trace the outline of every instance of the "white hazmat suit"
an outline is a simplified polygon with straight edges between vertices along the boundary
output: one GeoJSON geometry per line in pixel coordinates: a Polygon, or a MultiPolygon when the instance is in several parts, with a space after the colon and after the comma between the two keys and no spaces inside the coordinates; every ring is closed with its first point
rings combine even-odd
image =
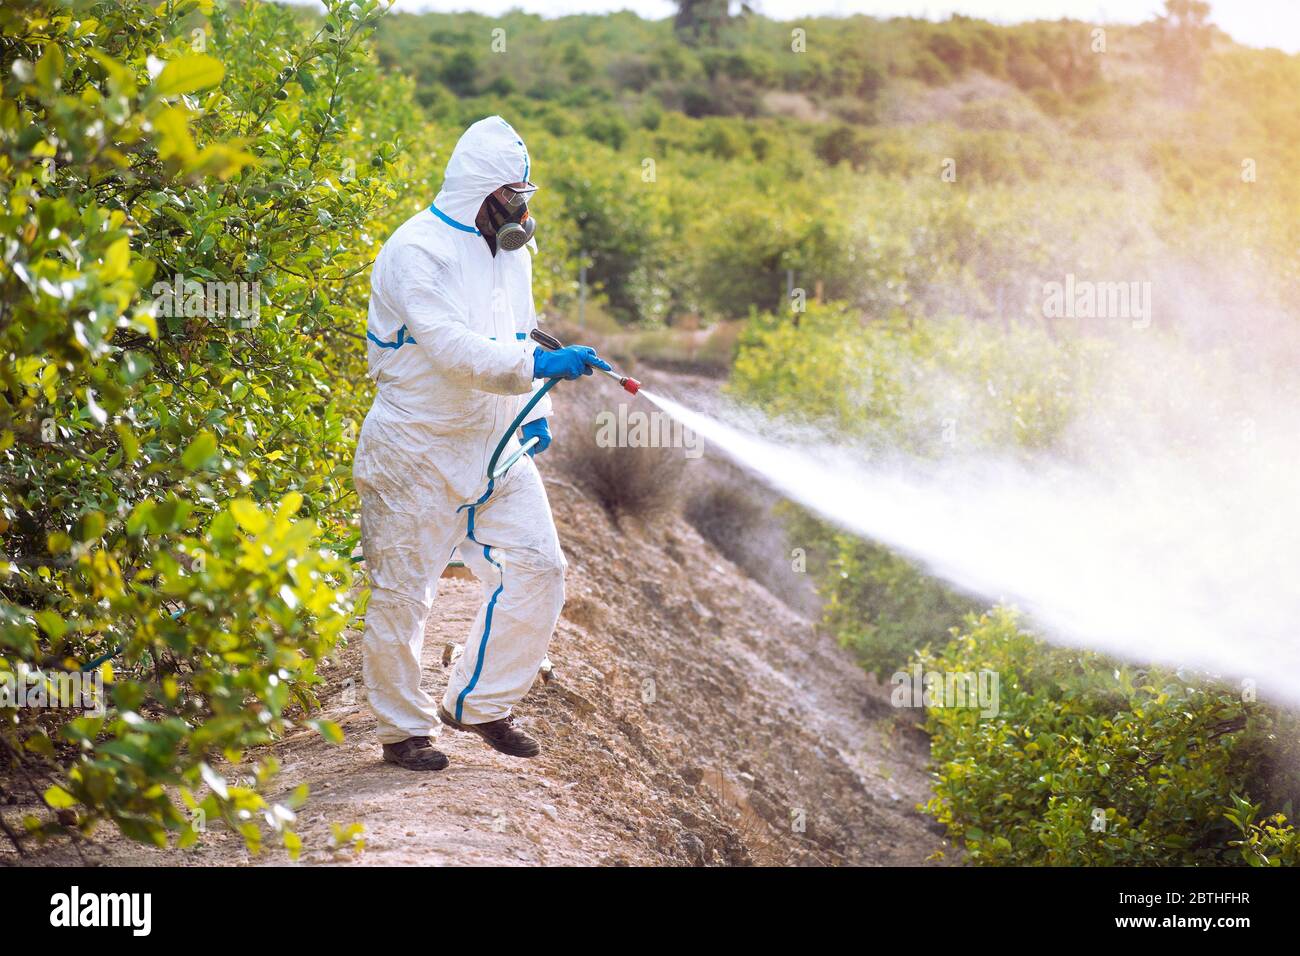
{"type": "MultiPolygon", "coordinates": [[[[363,650],[364,680],[382,744],[439,732],[435,702],[420,685],[424,629],[444,567],[456,552],[482,584],[484,597],[442,703],[458,722],[475,725],[505,717],[532,685],[564,602],[564,562],[541,478],[527,455],[498,480],[489,482],[486,469],[494,448],[533,390],[534,345],[527,335],[537,325],[530,286],[532,246],[494,255],[473,224],[484,198],[501,186],[529,180],[530,163],[524,142],[503,118],[493,116],[473,124],[459,139],[446,168],[444,185],[433,204],[401,225],[383,247],[373,267],[368,322],[368,363],[378,391],[360,433],[353,474],[361,505],[362,544],[372,589],[366,616],[363,650]]],[[[547,416],[550,398],[542,397],[527,420],[547,416]]],[[[519,445],[513,435],[501,460],[519,445]]]]}

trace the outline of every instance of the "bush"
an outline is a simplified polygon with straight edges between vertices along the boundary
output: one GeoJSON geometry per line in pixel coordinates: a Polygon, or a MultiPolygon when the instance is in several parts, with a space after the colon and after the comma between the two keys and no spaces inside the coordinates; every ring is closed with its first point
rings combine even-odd
{"type": "Polygon", "coordinates": [[[917,651],[945,640],[951,628],[977,605],[918,569],[915,565],[880,546],[850,535],[836,534],[828,543],[829,563],[817,577],[823,586],[825,623],[846,647],[854,652],[862,666],[882,679],[897,670],[917,651]]]}
{"type": "MultiPolygon", "coordinates": [[[[659,191],[641,181],[638,167],[610,162],[611,154],[598,145],[584,143],[580,149],[569,145],[546,153],[548,190],[563,198],[563,207],[557,216],[575,225],[574,252],[585,251],[589,257],[588,281],[605,294],[612,310],[623,320],[631,321],[656,314],[658,290],[655,274],[661,252],[659,191]]],[[[532,147],[541,156],[540,146],[532,147]]]]}
{"type": "Polygon", "coordinates": [[[966,69],[971,59],[971,54],[963,40],[964,34],[940,26],[931,34],[926,42],[927,51],[944,63],[955,76],[961,75],[966,69]]]}
{"type": "MultiPolygon", "coordinates": [[[[1084,371],[1100,360],[1088,350],[1025,332],[1018,337],[1016,351],[1009,352],[1001,335],[987,325],[969,322],[868,321],[840,303],[810,304],[796,325],[790,316],[755,315],[742,331],[729,385],[730,393],[778,418],[812,422],[828,430],[836,441],[882,451],[903,450],[922,457],[936,457],[967,449],[1050,447],[1064,432],[1080,397],[1058,387],[1061,381],[1086,381],[1084,371]],[[940,425],[951,406],[964,408],[962,438],[946,445],[940,425]]],[[[976,605],[888,550],[853,535],[837,533],[810,519],[798,527],[799,541],[818,541],[827,560],[813,569],[829,627],[868,669],[883,675],[902,667],[913,651],[945,640],[948,630],[976,605]]]]}
{"type": "Polygon", "coordinates": [[[1241,839],[1229,841],[1229,845],[1236,848],[1245,863],[1252,866],[1291,866],[1300,865],[1300,832],[1288,822],[1285,814],[1279,813],[1272,814],[1260,822],[1256,822],[1262,809],[1262,804],[1253,804],[1233,793],[1231,808],[1224,813],[1225,817],[1236,826],[1241,835],[1241,839]]]}
{"type": "MultiPolygon", "coordinates": [[[[1256,824],[1259,808],[1236,796],[1256,789],[1273,758],[1293,759],[1297,721],[1241,699],[1242,695],[1208,683],[1190,683],[1167,671],[1138,671],[1097,654],[1049,647],[1019,629],[1014,614],[1001,609],[974,619],[938,653],[918,655],[923,669],[949,673],[995,672],[1000,678],[997,716],[982,718],[976,709],[931,706],[926,716],[936,770],[935,795],[926,808],[963,842],[970,860],[980,864],[1111,865],[1177,865],[1296,862],[1295,832],[1279,816],[1256,824]]],[[[1278,802],[1291,794],[1267,794],[1278,802]]]]}
{"type": "Polygon", "coordinates": [[[629,131],[627,123],[620,115],[611,111],[604,111],[592,114],[582,127],[582,134],[592,140],[603,143],[615,150],[621,149],[626,141],[629,131]]]}
{"type": "Polygon", "coordinates": [[[817,136],[814,142],[814,151],[818,158],[827,164],[833,166],[846,161],[856,169],[865,168],[870,160],[870,143],[856,131],[853,126],[842,124],[836,126],[817,136]]]}
{"type": "Polygon", "coordinates": [[[73,16],[60,3],[6,4],[0,14],[0,51],[5,83],[0,109],[0,225],[15,241],[3,245],[0,383],[0,670],[10,679],[26,668],[49,674],[98,670],[109,690],[106,713],[93,717],[4,706],[0,740],[10,768],[45,787],[46,815],[27,814],[27,830],[39,836],[108,819],[129,836],[159,845],[196,839],[190,813],[226,819],[255,850],[268,832],[296,852],[291,807],[271,807],[262,797],[275,767],[265,759],[252,762],[253,787],[227,785],[214,766],[220,759],[236,765],[312,706],[316,666],[351,618],[350,515],[346,510],[354,423],[365,404],[363,361],[364,284],[347,281],[370,262],[376,218],[394,199],[385,171],[413,114],[408,89],[355,62],[379,10],[376,0],[333,3],[314,29],[280,6],[251,4],[231,9],[196,0],[163,4],[124,0],[73,16]],[[166,295],[185,280],[244,290],[240,309],[184,285],[183,306],[166,295]]]}
{"type": "MultiPolygon", "coordinates": [[[[616,421],[620,404],[627,405],[611,387],[580,380],[567,387],[561,386],[552,392],[556,410],[554,460],[571,479],[594,497],[616,522],[624,516],[650,518],[675,507],[685,466],[681,449],[658,447],[629,447],[605,441],[611,434],[611,421],[616,421]]],[[[629,411],[646,412],[648,403],[637,402],[629,411]]]]}
{"type": "MultiPolygon", "coordinates": [[[[718,551],[738,566],[745,568],[753,554],[748,532],[764,527],[769,505],[750,489],[735,481],[722,482],[710,482],[703,487],[693,488],[687,500],[684,516],[718,551]]],[[[760,577],[751,571],[751,576],[760,577]]]]}
{"type": "Polygon", "coordinates": [[[919,50],[915,57],[911,69],[911,75],[925,83],[932,86],[937,86],[950,82],[953,77],[953,72],[945,62],[929,50],[919,50]]]}

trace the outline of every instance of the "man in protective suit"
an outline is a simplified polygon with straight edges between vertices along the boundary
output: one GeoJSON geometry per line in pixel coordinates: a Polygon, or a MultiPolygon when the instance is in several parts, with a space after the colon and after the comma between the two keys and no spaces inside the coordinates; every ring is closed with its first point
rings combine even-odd
{"type": "MultiPolygon", "coordinates": [[[[430,207],[404,222],[383,247],[373,267],[367,331],[369,372],[378,390],[360,433],[353,474],[361,505],[362,545],[372,588],[365,624],[362,671],[385,760],[413,770],[439,770],[448,760],[431,745],[441,723],[479,735],[501,753],[525,758],[539,754],[538,742],[513,724],[511,708],[529,691],[564,603],[564,560],[539,472],[528,455],[495,481],[486,474],[490,456],[541,378],[574,378],[608,366],[590,349],[575,345],[551,353],[533,346],[527,335],[537,325],[531,291],[532,220],[526,203],[533,190],[528,151],[507,121],[495,115],[472,125],[460,138],[447,165],[443,187],[430,207]],[[420,684],[424,630],[442,571],[456,553],[482,582],[484,598],[439,707],[420,684]]],[[[533,453],[549,445],[549,398],[542,396],[523,425],[524,438],[538,437],[533,453]]],[[[513,435],[504,454],[520,446],[513,435]]]]}

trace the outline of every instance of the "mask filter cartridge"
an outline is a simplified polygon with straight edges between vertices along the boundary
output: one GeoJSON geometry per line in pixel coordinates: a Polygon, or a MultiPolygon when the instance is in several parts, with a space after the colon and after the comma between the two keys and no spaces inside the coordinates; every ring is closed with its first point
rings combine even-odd
{"type": "Polygon", "coordinates": [[[496,240],[499,247],[505,251],[514,251],[523,247],[534,235],[536,228],[536,220],[525,212],[525,216],[521,222],[512,221],[506,223],[497,229],[496,240]]]}

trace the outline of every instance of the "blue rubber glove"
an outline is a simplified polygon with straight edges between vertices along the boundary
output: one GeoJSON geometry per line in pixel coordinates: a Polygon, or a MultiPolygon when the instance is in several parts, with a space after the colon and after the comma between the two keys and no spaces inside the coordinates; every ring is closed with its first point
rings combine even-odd
{"type": "Polygon", "coordinates": [[[584,375],[591,375],[593,366],[611,371],[610,366],[598,356],[594,349],[584,346],[572,345],[553,351],[548,351],[540,347],[535,348],[533,378],[561,378],[572,380],[584,375]]]}
{"type": "Polygon", "coordinates": [[[525,441],[536,436],[539,440],[538,443],[528,450],[528,454],[532,456],[545,451],[551,443],[552,438],[547,419],[542,418],[524,424],[521,430],[525,441]]]}

